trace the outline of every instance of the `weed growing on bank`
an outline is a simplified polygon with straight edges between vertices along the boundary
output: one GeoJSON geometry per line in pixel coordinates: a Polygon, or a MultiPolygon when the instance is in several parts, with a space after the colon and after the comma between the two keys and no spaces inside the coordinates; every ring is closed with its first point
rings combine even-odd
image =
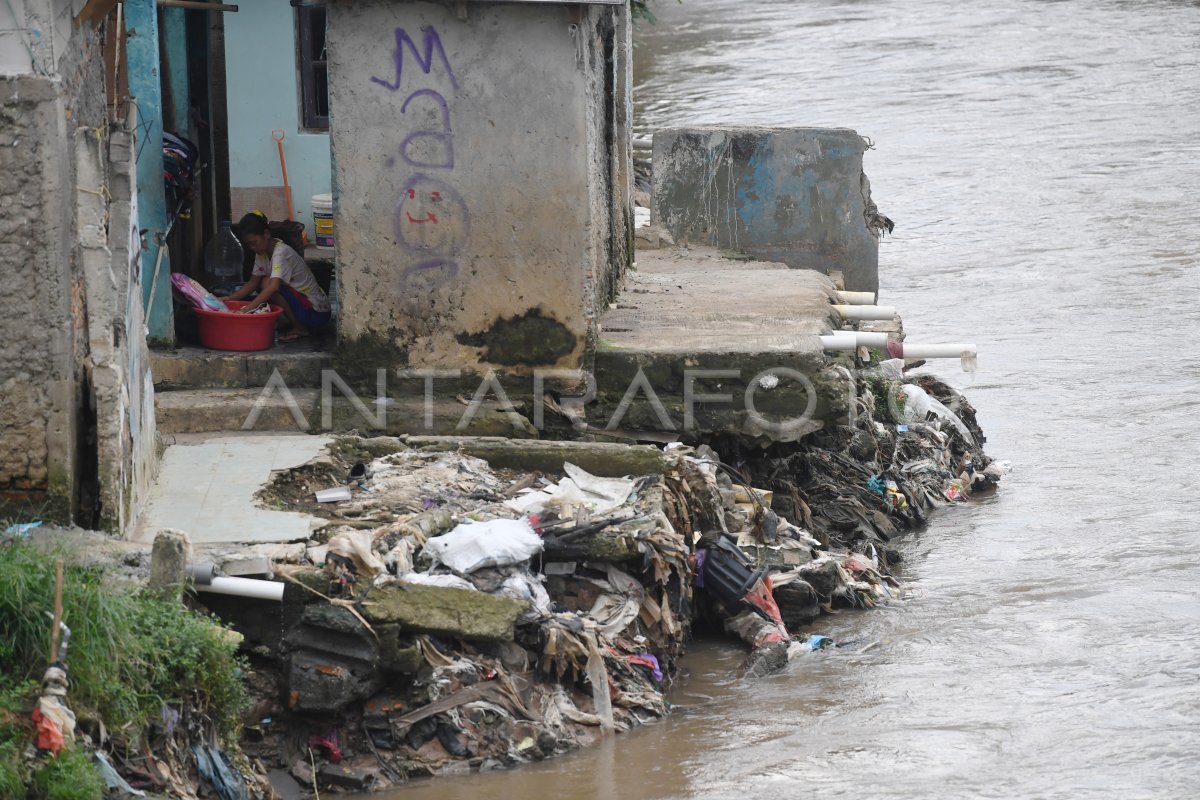
{"type": "Polygon", "coordinates": [[[63,620],[71,630],[67,663],[70,685],[67,702],[82,723],[99,720],[111,732],[119,732],[127,747],[136,748],[141,740],[188,731],[213,731],[229,743],[236,740],[240,714],[247,701],[242,679],[245,666],[236,654],[237,641],[218,621],[189,610],[176,600],[156,597],[131,584],[109,580],[100,568],[72,565],[70,553],[54,552],[12,540],[0,545],[0,688],[0,777],[0,799],[25,796],[23,789],[12,795],[12,786],[31,785],[39,796],[52,800],[71,800],[101,796],[90,791],[89,776],[99,778],[88,754],[81,749],[68,750],[38,768],[21,760],[34,735],[29,716],[38,695],[40,678],[48,663],[55,580],[55,558],[64,556],[63,620]],[[167,728],[169,718],[182,720],[167,728]]]}
{"type": "Polygon", "coordinates": [[[104,794],[105,782],[95,766],[90,755],[79,748],[71,748],[63,751],[34,770],[31,782],[34,796],[42,800],[100,800],[104,794]]]}

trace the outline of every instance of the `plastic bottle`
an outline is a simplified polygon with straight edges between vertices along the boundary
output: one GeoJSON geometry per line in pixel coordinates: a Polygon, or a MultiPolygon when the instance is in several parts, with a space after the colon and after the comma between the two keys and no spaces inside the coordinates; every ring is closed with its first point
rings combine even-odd
{"type": "Polygon", "coordinates": [[[233,231],[231,221],[221,221],[219,231],[210,239],[205,248],[205,283],[210,289],[225,283],[240,283],[243,263],[243,252],[242,245],[233,231]]]}

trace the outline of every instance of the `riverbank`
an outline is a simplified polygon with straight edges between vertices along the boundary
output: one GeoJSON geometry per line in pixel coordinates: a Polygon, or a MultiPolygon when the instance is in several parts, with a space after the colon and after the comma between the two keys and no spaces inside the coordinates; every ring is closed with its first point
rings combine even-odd
{"type": "Polygon", "coordinates": [[[899,361],[860,372],[855,415],[794,443],[749,449],[736,437],[672,446],[430,437],[337,438],[309,464],[279,472],[259,496],[264,507],[311,515],[321,521],[311,540],[289,544],[196,546],[189,558],[221,574],[279,587],[280,600],[255,600],[200,591],[188,602],[229,622],[239,634],[249,700],[241,716],[240,752],[230,759],[286,795],[311,791],[382,789],[420,777],[497,769],[552,757],[662,717],[670,710],[663,694],[675,679],[693,627],[723,631],[747,644],[743,676],[760,677],[817,648],[837,645],[821,635],[821,617],[840,608],[867,608],[903,597],[895,538],[921,526],[929,510],[993,488],[1000,474],[983,451],[984,438],[967,400],[933,377],[905,378],[899,361]],[[342,486],[346,500],[318,504],[314,492],[342,486]]]}

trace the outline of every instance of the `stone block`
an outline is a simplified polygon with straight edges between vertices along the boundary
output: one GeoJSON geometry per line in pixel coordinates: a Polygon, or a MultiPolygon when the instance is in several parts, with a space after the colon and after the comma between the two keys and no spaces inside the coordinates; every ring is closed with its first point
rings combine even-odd
{"type": "Polygon", "coordinates": [[[527,608],[526,604],[515,599],[462,589],[401,584],[371,589],[362,604],[364,616],[372,623],[399,623],[404,630],[469,639],[492,640],[513,640],[516,620],[527,608]]]}

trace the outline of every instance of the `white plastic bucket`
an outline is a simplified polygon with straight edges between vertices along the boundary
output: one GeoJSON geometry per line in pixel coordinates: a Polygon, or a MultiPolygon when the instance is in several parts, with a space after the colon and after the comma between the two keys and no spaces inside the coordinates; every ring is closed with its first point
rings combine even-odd
{"type": "Polygon", "coordinates": [[[311,202],[316,246],[321,249],[331,250],[335,248],[335,238],[333,204],[332,194],[326,193],[312,195],[311,202]]]}

